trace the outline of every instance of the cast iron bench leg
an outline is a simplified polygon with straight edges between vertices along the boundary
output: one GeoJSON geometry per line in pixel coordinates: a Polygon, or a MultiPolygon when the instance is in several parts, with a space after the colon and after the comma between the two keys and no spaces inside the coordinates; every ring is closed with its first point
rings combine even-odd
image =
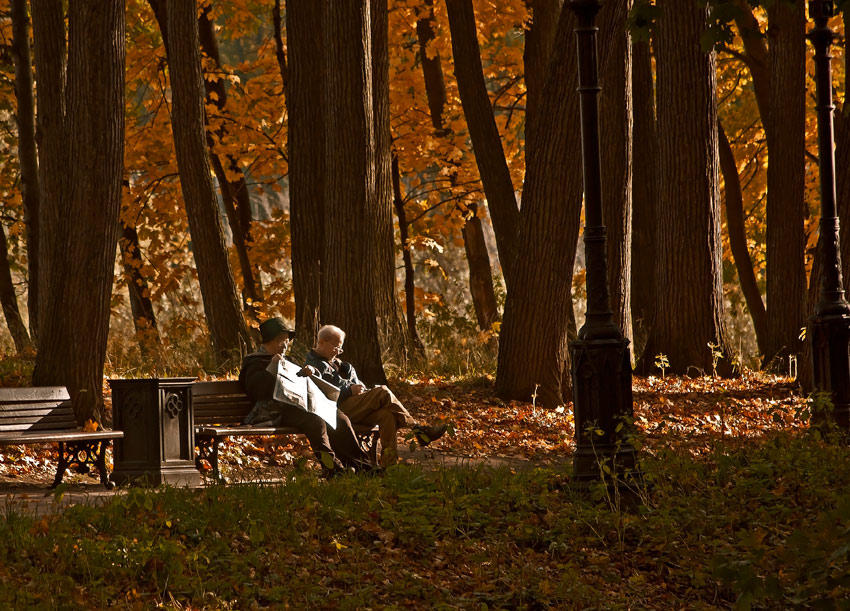
{"type": "Polygon", "coordinates": [[[50,489],[56,488],[62,481],[66,470],[69,465],[69,461],[66,455],[65,446],[64,442],[58,442],[58,448],[59,452],[57,469],[53,484],[50,487],[50,489]]]}
{"type": "Polygon", "coordinates": [[[95,464],[95,465],[99,473],[100,481],[108,491],[114,487],[114,483],[109,480],[109,476],[106,465],[105,457],[106,447],[109,443],[108,441],[100,441],[95,464]]]}
{"type": "Polygon", "coordinates": [[[210,461],[214,478],[216,482],[223,482],[219,469],[219,442],[217,438],[211,440],[212,446],[212,451],[210,461]]]}

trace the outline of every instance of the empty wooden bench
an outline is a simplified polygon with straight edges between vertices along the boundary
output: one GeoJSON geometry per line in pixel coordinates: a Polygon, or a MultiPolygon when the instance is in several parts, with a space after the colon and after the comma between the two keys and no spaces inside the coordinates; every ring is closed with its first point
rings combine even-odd
{"type": "Polygon", "coordinates": [[[123,437],[123,432],[114,430],[84,431],[78,427],[68,391],[65,387],[0,388],[0,446],[54,443],[58,444],[58,466],[51,489],[60,484],[68,467],[76,465],[81,472],[88,472],[90,465],[97,467],[101,482],[108,490],[113,487],[106,468],[105,451],[111,441],[123,437]]]}
{"type": "MultiPolygon", "coordinates": [[[[221,479],[219,468],[219,441],[227,437],[242,436],[274,436],[300,434],[300,430],[290,426],[244,425],[243,421],[252,408],[253,404],[237,380],[196,382],[192,387],[192,395],[195,442],[198,448],[195,465],[201,470],[201,461],[207,460],[211,467],[213,475],[217,480],[221,479]]],[[[378,437],[378,430],[375,426],[354,424],[354,429],[362,445],[367,449],[371,462],[375,465],[378,437]]]]}

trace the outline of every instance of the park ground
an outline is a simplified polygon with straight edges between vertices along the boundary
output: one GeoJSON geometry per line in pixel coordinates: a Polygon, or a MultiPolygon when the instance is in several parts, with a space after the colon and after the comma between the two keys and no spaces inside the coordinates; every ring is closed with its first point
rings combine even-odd
{"type": "Polygon", "coordinates": [[[850,608],[850,451],[807,425],[810,405],[791,380],[746,372],[737,379],[654,377],[634,379],[635,430],[645,481],[578,492],[570,484],[573,425],[570,405],[553,410],[494,398],[491,379],[410,378],[392,385],[419,420],[452,422],[453,433],[429,448],[405,448],[405,463],[380,477],[347,476],[330,482],[318,481],[302,441],[235,441],[228,444],[221,460],[230,486],[208,484],[199,489],[126,490],[105,494],[86,476],[74,474],[60,491],[44,495],[52,473],[48,450],[20,449],[5,453],[0,468],[0,492],[5,500],[5,519],[0,525],[0,606],[19,608],[237,609],[316,608],[569,609],[850,608]]]}

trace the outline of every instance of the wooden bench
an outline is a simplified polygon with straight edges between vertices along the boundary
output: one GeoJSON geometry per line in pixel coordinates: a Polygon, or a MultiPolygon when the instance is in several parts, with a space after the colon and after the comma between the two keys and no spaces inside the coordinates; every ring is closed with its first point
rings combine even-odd
{"type": "MultiPolygon", "coordinates": [[[[219,441],[224,438],[238,436],[274,436],[300,434],[300,429],[289,426],[244,425],[243,421],[252,408],[253,404],[237,380],[196,382],[192,387],[192,395],[195,442],[198,448],[195,465],[202,471],[201,461],[207,460],[211,467],[213,475],[217,480],[221,479],[219,468],[219,441]]],[[[375,426],[354,424],[354,429],[361,444],[366,448],[372,465],[376,464],[376,457],[379,429],[375,426]]]]}
{"type": "Polygon", "coordinates": [[[76,464],[79,472],[88,472],[90,464],[97,468],[101,482],[108,490],[113,487],[105,464],[105,451],[111,441],[123,437],[123,432],[110,430],[84,431],[78,427],[68,391],[65,387],[0,388],[0,446],[54,443],[58,444],[58,466],[51,489],[60,484],[68,467],[76,464]]]}

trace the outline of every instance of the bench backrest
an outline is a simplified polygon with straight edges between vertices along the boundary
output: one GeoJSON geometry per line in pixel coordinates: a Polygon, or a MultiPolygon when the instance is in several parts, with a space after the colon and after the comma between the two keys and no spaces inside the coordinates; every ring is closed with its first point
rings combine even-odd
{"type": "Polygon", "coordinates": [[[0,388],[0,432],[8,432],[77,429],[76,417],[70,402],[70,395],[65,387],[33,387],[29,388],[0,388]]]}
{"type": "Polygon", "coordinates": [[[238,381],[234,380],[216,381],[196,382],[192,386],[194,421],[195,425],[222,425],[241,424],[245,417],[250,411],[253,405],[238,381]]]}

